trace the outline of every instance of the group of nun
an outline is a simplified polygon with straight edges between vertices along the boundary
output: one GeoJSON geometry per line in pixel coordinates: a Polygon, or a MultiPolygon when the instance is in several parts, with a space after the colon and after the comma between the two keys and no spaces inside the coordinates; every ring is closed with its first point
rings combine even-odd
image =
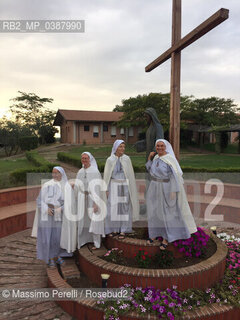
{"type": "MultiPolygon", "coordinates": [[[[112,237],[117,235],[122,240],[126,234],[133,232],[132,226],[134,221],[139,220],[139,201],[135,176],[131,160],[125,153],[125,142],[121,140],[116,140],[113,145],[111,155],[107,159],[104,170],[103,179],[99,171],[96,160],[90,152],[84,152],[81,156],[82,167],[78,172],[74,184],[70,184],[63,168],[58,166],[53,168],[52,179],[43,184],[37,199],[37,207],[31,236],[37,237],[37,258],[46,262],[50,267],[54,267],[58,264],[64,264],[63,257],[73,254],[75,250],[88,243],[94,243],[90,250],[95,250],[101,247],[101,238],[107,236],[112,237]]],[[[156,141],[156,152],[150,152],[146,167],[151,178],[146,195],[147,213],[149,237],[148,241],[149,245],[160,236],[163,240],[160,244],[160,250],[165,250],[168,244],[176,240],[189,238],[197,229],[189,207],[183,185],[182,172],[171,146],[167,140],[161,139],[156,141]]]]}

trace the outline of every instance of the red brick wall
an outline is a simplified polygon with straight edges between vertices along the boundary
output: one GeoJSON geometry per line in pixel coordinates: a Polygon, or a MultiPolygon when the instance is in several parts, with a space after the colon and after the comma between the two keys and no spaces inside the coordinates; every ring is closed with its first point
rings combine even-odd
{"type": "MultiPolygon", "coordinates": [[[[77,123],[76,126],[76,141],[75,143],[79,144],[83,144],[84,140],[87,144],[101,144],[101,123],[90,123],[84,122],[86,123],[77,123]],[[98,137],[94,137],[93,134],[93,130],[94,126],[98,126],[99,131],[98,133],[98,137]],[[84,131],[84,125],[89,125],[89,131],[84,131]]],[[[116,128],[116,136],[111,136],[111,130],[112,124],[108,122],[108,131],[103,131],[103,143],[106,144],[112,144],[117,139],[121,139],[126,141],[126,129],[124,134],[120,134],[120,128],[116,128]]],[[[70,128],[70,133],[68,134],[68,141],[66,141],[66,136],[64,132],[63,131],[63,136],[62,142],[74,143],[73,139],[73,124],[69,125],[69,120],[67,126],[69,126],[70,128]],[[72,134],[70,142],[69,134],[71,134],[72,134]]],[[[128,137],[128,143],[133,144],[138,140],[138,129],[134,127],[134,136],[132,137],[128,137]]]]}

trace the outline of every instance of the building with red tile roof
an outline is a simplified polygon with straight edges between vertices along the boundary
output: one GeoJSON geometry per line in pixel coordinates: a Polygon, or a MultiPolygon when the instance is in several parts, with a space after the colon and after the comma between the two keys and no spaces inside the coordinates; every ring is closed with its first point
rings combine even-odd
{"type": "Polygon", "coordinates": [[[128,143],[133,144],[138,140],[138,135],[143,129],[139,127],[121,128],[117,127],[117,123],[121,118],[123,116],[123,112],[94,111],[80,110],[67,110],[59,109],[56,115],[54,123],[55,126],[60,126],[60,134],[62,143],[78,144],[99,144],[103,143],[107,144],[111,144],[117,139],[122,139],[128,143]]]}

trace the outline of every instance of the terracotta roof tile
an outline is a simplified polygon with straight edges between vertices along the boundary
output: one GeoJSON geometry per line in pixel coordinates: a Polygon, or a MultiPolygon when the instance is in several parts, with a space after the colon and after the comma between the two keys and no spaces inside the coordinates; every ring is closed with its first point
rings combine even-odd
{"type": "Polygon", "coordinates": [[[123,116],[123,112],[116,112],[100,111],[96,111],[76,110],[65,110],[59,109],[56,116],[54,123],[54,125],[61,125],[62,120],[64,119],[70,121],[85,121],[83,122],[90,121],[88,122],[93,121],[97,122],[99,121],[108,122],[112,122],[119,121],[122,116],[123,116]]]}

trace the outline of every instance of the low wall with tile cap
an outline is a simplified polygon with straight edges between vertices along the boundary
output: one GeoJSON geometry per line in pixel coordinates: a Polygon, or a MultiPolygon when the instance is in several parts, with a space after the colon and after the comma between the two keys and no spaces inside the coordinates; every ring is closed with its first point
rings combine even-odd
{"type": "Polygon", "coordinates": [[[19,187],[15,188],[1,189],[0,192],[0,208],[2,207],[11,206],[17,204],[33,201],[35,201],[38,195],[40,190],[40,186],[31,186],[27,187],[19,187]]]}
{"type": "Polygon", "coordinates": [[[88,247],[85,246],[79,250],[79,262],[80,268],[87,276],[91,280],[101,286],[101,274],[106,273],[110,275],[110,278],[108,282],[109,287],[120,287],[125,284],[128,283],[135,287],[143,287],[152,286],[163,290],[176,284],[179,290],[185,290],[189,288],[194,288],[203,289],[210,287],[223,278],[225,268],[227,251],[227,247],[221,240],[216,237],[214,237],[217,247],[217,251],[209,258],[197,264],[188,267],[175,269],[145,269],[129,267],[110,263],[98,257],[90,251],[88,247]]]}
{"type": "MultiPolygon", "coordinates": [[[[118,237],[106,237],[104,240],[104,244],[107,249],[118,248],[119,250],[123,250],[123,255],[128,258],[131,258],[141,250],[142,250],[146,251],[149,255],[153,256],[159,253],[159,242],[154,242],[151,244],[147,244],[147,242],[148,241],[139,239],[126,237],[125,239],[118,239],[118,237]]],[[[179,252],[177,248],[172,244],[168,244],[167,250],[172,252],[174,257],[177,258],[182,257],[185,255],[183,253],[179,252]]]]}
{"type": "MultiPolygon", "coordinates": [[[[181,319],[186,320],[234,320],[240,319],[240,309],[235,308],[231,306],[225,305],[213,304],[210,306],[206,306],[198,308],[193,311],[189,311],[184,314],[181,319]]],[[[90,320],[96,319],[97,320],[103,320],[104,316],[103,311],[97,308],[96,300],[84,299],[77,301],[56,301],[61,307],[75,319],[81,320],[85,319],[90,320]]],[[[51,288],[71,288],[71,286],[63,280],[56,269],[51,269],[47,268],[48,282],[48,286],[51,288]]],[[[140,316],[135,312],[131,312],[121,316],[120,319],[123,320],[135,320],[142,319],[155,320],[159,319],[158,317],[153,315],[145,317],[140,316]]]]}
{"type": "Polygon", "coordinates": [[[36,199],[38,195],[40,190],[40,186],[32,186],[27,188],[23,187],[13,188],[0,190],[0,238],[7,236],[26,229],[32,227],[36,205],[36,199]]]}

